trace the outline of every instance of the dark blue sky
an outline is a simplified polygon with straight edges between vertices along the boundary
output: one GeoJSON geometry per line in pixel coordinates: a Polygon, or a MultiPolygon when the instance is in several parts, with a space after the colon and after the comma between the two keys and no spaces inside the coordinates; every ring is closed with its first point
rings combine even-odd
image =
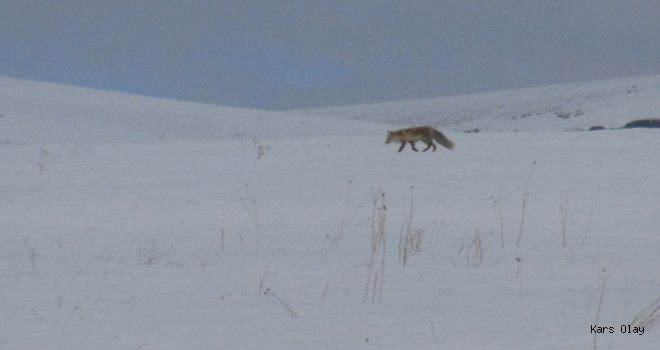
{"type": "Polygon", "coordinates": [[[252,108],[283,109],[363,103],[451,95],[577,81],[660,73],[660,0],[451,0],[424,1],[378,0],[274,0],[266,1],[238,0],[215,1],[135,0],[1,0],[0,5],[0,75],[115,90],[146,95],[252,108]]]}

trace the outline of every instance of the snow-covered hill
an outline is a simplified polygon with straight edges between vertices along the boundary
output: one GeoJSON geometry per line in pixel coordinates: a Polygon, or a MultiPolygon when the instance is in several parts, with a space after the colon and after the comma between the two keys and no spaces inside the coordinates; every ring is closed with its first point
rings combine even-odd
{"type": "MultiPolygon", "coordinates": [[[[0,349],[22,350],[117,349],[333,349],[525,349],[657,349],[660,336],[660,186],[660,138],[657,130],[643,129],[583,133],[555,131],[574,128],[588,114],[606,126],[621,126],[616,111],[652,112],[658,102],[651,99],[655,78],[649,77],[646,85],[635,79],[636,92],[589,82],[597,97],[570,100],[555,87],[547,88],[562,111],[573,113],[578,106],[584,115],[559,118],[550,111],[524,118],[503,117],[508,110],[520,113],[540,104],[537,93],[507,92],[461,97],[486,109],[501,106],[501,119],[490,116],[452,124],[446,134],[458,145],[454,151],[396,152],[396,145],[384,145],[386,124],[210,106],[10,79],[0,79],[0,293],[0,349]],[[451,131],[475,127],[491,130],[527,129],[538,132],[465,133],[451,131]]],[[[380,111],[391,122],[421,123],[416,112],[439,105],[422,101],[363,108],[380,111]]]]}
{"type": "Polygon", "coordinates": [[[302,114],[323,116],[351,120],[363,120],[405,125],[427,124],[453,131],[521,131],[584,130],[596,126],[602,126],[606,128],[619,128],[631,121],[639,119],[660,118],[660,75],[586,82],[458,96],[362,105],[301,110],[293,111],[302,114]]]}
{"type": "Polygon", "coordinates": [[[250,138],[264,139],[269,138],[324,136],[339,134],[351,135],[369,133],[382,133],[382,126],[364,122],[348,123],[337,123],[326,118],[218,106],[162,99],[47,83],[0,77],[0,144],[33,144],[155,142],[182,141],[205,141],[250,138]]]}

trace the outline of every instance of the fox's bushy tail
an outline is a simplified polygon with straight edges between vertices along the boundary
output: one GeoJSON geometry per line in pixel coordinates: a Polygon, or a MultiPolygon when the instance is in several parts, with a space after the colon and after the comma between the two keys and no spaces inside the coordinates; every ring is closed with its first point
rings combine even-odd
{"type": "Polygon", "coordinates": [[[446,137],[443,133],[435,129],[433,131],[433,139],[440,144],[448,149],[454,149],[455,145],[451,140],[446,137]]]}

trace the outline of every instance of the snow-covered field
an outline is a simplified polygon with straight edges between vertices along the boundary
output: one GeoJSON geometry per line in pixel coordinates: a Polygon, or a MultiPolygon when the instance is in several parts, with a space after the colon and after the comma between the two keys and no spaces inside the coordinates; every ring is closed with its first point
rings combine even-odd
{"type": "MultiPolygon", "coordinates": [[[[642,129],[589,132],[538,131],[461,133],[445,129],[458,148],[452,151],[396,153],[396,145],[384,145],[385,132],[391,125],[201,105],[2,78],[0,82],[0,223],[0,349],[657,349],[660,333],[660,262],[660,140],[657,130],[642,129]],[[621,334],[621,325],[631,325],[630,332],[644,328],[644,334],[621,334]],[[604,329],[605,334],[591,333],[596,324],[604,329]]],[[[638,116],[639,106],[628,113],[616,105],[622,125],[638,116]]],[[[528,91],[516,97],[535,105],[541,97],[528,91]]]]}
{"type": "Polygon", "coordinates": [[[323,116],[351,120],[365,120],[398,124],[427,124],[455,131],[544,131],[557,130],[564,131],[585,130],[595,126],[600,126],[610,129],[620,128],[630,121],[638,119],[660,118],[660,75],[575,83],[457,96],[353,106],[312,109],[295,111],[302,114],[323,116]]]}

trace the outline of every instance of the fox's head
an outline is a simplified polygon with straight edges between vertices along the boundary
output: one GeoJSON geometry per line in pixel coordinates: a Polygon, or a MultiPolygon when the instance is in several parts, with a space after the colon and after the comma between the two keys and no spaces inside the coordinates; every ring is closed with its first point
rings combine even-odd
{"type": "Polygon", "coordinates": [[[389,144],[389,143],[393,142],[393,132],[388,130],[387,133],[388,133],[387,136],[385,143],[385,144],[389,144]]]}

